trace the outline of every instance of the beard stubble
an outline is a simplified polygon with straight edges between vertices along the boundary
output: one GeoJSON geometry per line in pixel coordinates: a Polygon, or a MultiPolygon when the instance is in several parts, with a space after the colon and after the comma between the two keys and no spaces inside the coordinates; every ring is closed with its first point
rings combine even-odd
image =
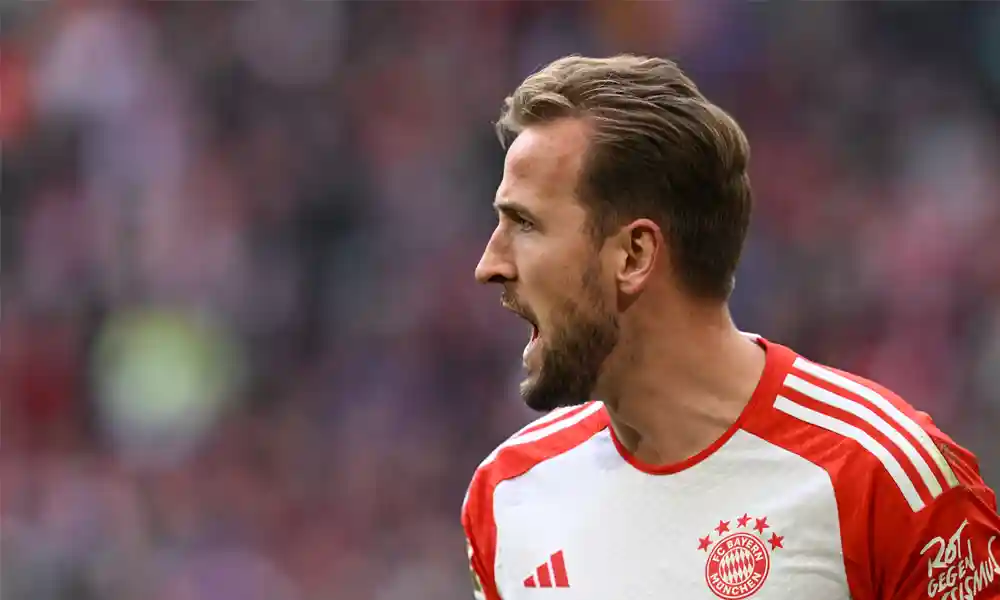
{"type": "Polygon", "coordinates": [[[520,394],[528,407],[539,412],[548,412],[556,408],[580,405],[590,401],[605,362],[618,343],[620,331],[617,315],[606,306],[597,284],[599,275],[596,265],[591,265],[582,276],[580,298],[568,298],[558,312],[544,341],[542,365],[536,378],[523,381],[520,394]]]}

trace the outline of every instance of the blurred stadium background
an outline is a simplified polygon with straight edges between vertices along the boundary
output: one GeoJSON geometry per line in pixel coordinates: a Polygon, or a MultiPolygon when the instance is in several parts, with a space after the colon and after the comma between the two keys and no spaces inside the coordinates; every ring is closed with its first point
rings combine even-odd
{"type": "Polygon", "coordinates": [[[464,489],[476,463],[530,416],[515,394],[526,331],[500,309],[496,291],[476,288],[471,273],[494,222],[490,205],[503,158],[490,127],[503,96],[534,68],[564,53],[606,54],[626,50],[676,56],[711,98],[735,115],[751,137],[757,210],[733,305],[739,326],[894,387],[979,456],[988,482],[1000,486],[1000,3],[502,2],[156,2],[53,0],[0,4],[2,184],[2,513],[2,591],[4,600],[364,600],[469,598],[470,589],[458,519],[464,489]]]}

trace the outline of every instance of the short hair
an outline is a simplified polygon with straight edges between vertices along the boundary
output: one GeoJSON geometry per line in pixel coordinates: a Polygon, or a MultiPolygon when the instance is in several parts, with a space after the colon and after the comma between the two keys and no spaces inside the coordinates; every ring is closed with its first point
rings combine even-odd
{"type": "Polygon", "coordinates": [[[505,148],[524,128],[565,118],[582,118],[590,124],[593,130],[577,193],[589,212],[589,226],[599,242],[632,219],[646,217],[663,227],[673,266],[683,286],[696,296],[725,300],[731,294],[736,270],[748,228],[752,206],[752,192],[748,174],[749,146],[745,135],[731,116],[707,100],[675,62],[666,59],[622,54],[607,58],[590,58],[573,55],[556,60],[525,79],[505,101],[495,130],[505,148]]]}

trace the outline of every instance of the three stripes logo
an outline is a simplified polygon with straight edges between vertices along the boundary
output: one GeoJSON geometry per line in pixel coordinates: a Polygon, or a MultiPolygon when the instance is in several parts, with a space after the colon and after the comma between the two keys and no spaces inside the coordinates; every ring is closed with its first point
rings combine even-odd
{"type": "Polygon", "coordinates": [[[528,576],[524,581],[524,587],[529,588],[566,588],[570,587],[564,559],[563,551],[559,550],[551,555],[550,559],[537,567],[535,574],[528,576]]]}
{"type": "Polygon", "coordinates": [[[922,427],[879,392],[837,372],[799,357],[795,361],[774,404],[776,409],[798,419],[853,440],[859,444],[882,464],[913,511],[918,512],[945,491],[958,485],[958,480],[946,458],[927,432],[922,427]]]}

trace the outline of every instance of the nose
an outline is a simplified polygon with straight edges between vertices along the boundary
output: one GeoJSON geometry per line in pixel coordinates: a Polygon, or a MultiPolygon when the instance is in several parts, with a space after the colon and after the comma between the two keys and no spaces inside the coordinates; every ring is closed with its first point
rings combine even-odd
{"type": "Polygon", "coordinates": [[[516,279],[516,268],[509,255],[509,249],[498,227],[493,233],[475,270],[475,277],[479,283],[502,283],[516,279]]]}

